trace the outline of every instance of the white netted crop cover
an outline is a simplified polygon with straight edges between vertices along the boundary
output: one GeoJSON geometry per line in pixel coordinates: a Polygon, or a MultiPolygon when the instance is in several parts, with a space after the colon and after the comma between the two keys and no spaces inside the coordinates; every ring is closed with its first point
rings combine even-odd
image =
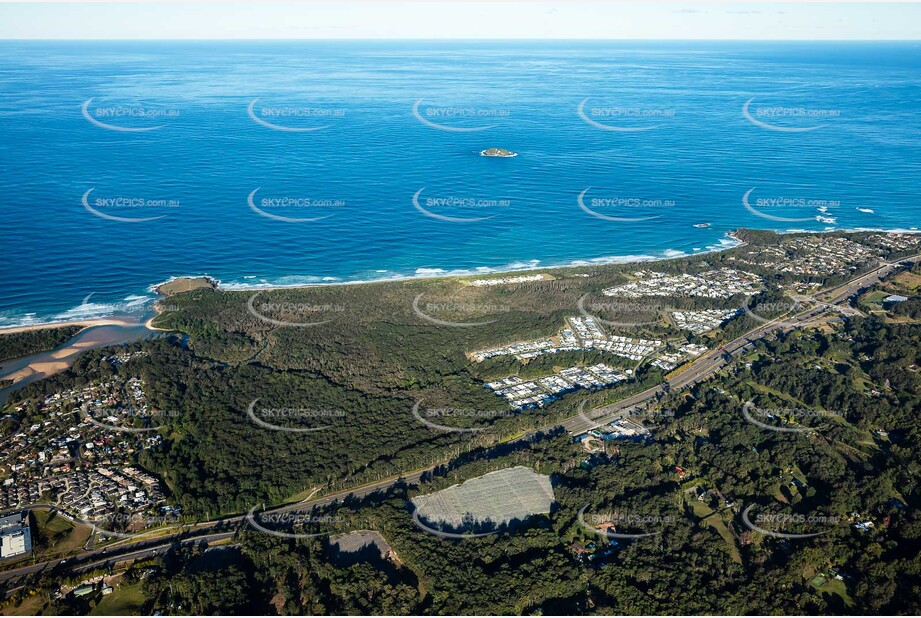
{"type": "Polygon", "coordinates": [[[527,468],[519,466],[496,471],[428,495],[418,496],[411,501],[423,519],[430,522],[442,522],[450,526],[458,527],[471,519],[479,522],[488,521],[498,524],[518,520],[523,520],[532,515],[549,513],[555,498],[549,476],[538,474],[527,468]]]}

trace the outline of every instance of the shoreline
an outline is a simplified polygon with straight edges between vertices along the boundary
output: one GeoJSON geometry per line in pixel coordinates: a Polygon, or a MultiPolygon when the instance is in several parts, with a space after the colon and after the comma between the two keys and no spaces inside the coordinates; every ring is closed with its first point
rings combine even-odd
{"type": "MultiPolygon", "coordinates": [[[[400,275],[377,279],[334,281],[302,282],[287,284],[261,283],[254,284],[232,283],[224,284],[219,279],[206,275],[172,276],[168,281],[180,278],[208,277],[217,284],[217,291],[226,292],[265,291],[288,289],[362,285],[441,279],[461,279],[477,277],[487,278],[495,276],[551,270],[588,268],[605,266],[662,262],[678,259],[686,259],[723,252],[748,244],[734,236],[734,231],[724,234],[732,240],[713,248],[692,253],[680,252],[676,255],[637,255],[609,256],[597,258],[577,258],[564,263],[555,264],[551,263],[531,265],[541,260],[524,260],[518,263],[529,265],[518,267],[503,266],[495,267],[481,267],[480,273],[473,269],[460,269],[450,270],[418,268],[434,272],[424,274],[400,275]]],[[[150,291],[164,283],[159,283],[149,287],[150,291]]],[[[666,249],[661,252],[666,253],[674,250],[666,249]]]]}
{"type": "MultiPolygon", "coordinates": [[[[148,286],[145,291],[156,293],[157,289],[171,282],[181,279],[205,278],[215,283],[215,292],[229,292],[266,291],[291,289],[392,283],[440,279],[460,279],[472,277],[488,277],[548,270],[588,268],[600,266],[659,262],[718,253],[742,246],[746,244],[734,236],[735,232],[728,232],[724,235],[732,240],[724,245],[703,251],[670,256],[639,255],[613,256],[599,258],[575,259],[563,264],[530,265],[537,260],[522,261],[527,265],[516,269],[508,266],[484,267],[482,272],[472,272],[468,269],[409,275],[400,275],[384,278],[341,281],[300,282],[288,284],[258,283],[249,285],[237,283],[223,284],[220,279],[207,274],[177,275],[148,286]]],[[[70,326],[81,326],[85,328],[108,325],[123,326],[144,326],[152,331],[169,332],[169,330],[156,327],[151,324],[161,314],[156,304],[168,297],[158,294],[158,298],[153,299],[151,310],[156,314],[142,322],[103,316],[85,319],[38,323],[23,325],[0,326],[0,335],[70,326]]],[[[427,269],[434,271],[443,269],[427,269]]]]}
{"type": "MultiPolygon", "coordinates": [[[[616,265],[653,263],[681,259],[689,259],[727,251],[747,245],[737,237],[738,229],[724,234],[719,246],[706,250],[689,253],[681,252],[677,255],[629,255],[594,258],[574,259],[558,264],[539,264],[540,260],[524,260],[521,267],[512,267],[514,263],[503,266],[451,270],[418,268],[417,271],[431,271],[423,274],[399,275],[377,279],[330,281],[325,276],[316,282],[298,282],[289,284],[263,283],[249,284],[234,282],[224,284],[216,277],[206,274],[177,275],[148,286],[146,291],[156,293],[157,288],[179,279],[206,278],[215,284],[215,291],[224,292],[270,291],[291,289],[409,282],[418,280],[461,279],[476,277],[486,278],[511,274],[553,270],[587,268],[616,265]]],[[[88,327],[107,325],[124,326],[144,326],[152,331],[165,332],[170,330],[152,326],[153,321],[161,314],[155,305],[166,296],[159,295],[152,303],[153,316],[142,322],[103,316],[88,319],[38,323],[23,325],[0,326],[0,335],[77,325],[88,327]]],[[[783,230],[757,229],[750,230],[757,232],[767,231],[782,235],[802,234],[821,235],[840,233],[888,233],[921,234],[921,230],[901,228],[886,229],[878,228],[842,229],[817,231],[794,229],[783,230]]],[[[666,249],[661,252],[666,253],[673,250],[666,249]]]]}
{"type": "Polygon", "coordinates": [[[74,320],[58,322],[51,322],[17,326],[0,327],[0,335],[13,334],[32,331],[67,327],[72,326],[82,326],[84,331],[87,328],[99,326],[122,326],[126,327],[143,325],[142,323],[114,318],[106,317],[78,320],[74,320]]]}
{"type": "MultiPolygon", "coordinates": [[[[748,244],[736,237],[737,230],[723,234],[732,242],[695,252],[681,252],[677,255],[636,255],[608,256],[596,258],[576,258],[563,263],[553,263],[539,264],[541,260],[524,260],[515,263],[530,264],[519,267],[505,266],[447,270],[419,268],[418,270],[441,271],[422,274],[398,275],[376,279],[364,279],[333,281],[328,277],[315,277],[322,280],[314,282],[299,282],[287,284],[269,283],[257,283],[251,284],[235,282],[224,283],[216,277],[204,274],[178,275],[148,287],[147,291],[153,291],[158,287],[175,279],[206,277],[217,284],[216,290],[222,292],[268,291],[275,290],[356,285],[364,285],[438,279],[460,279],[476,277],[488,278],[494,276],[551,270],[587,268],[616,265],[656,263],[679,259],[691,259],[701,256],[719,253],[741,247],[748,244]]],[[[888,233],[921,234],[921,229],[895,228],[891,229],[873,228],[840,229],[817,231],[799,229],[783,230],[753,229],[756,232],[772,232],[781,235],[805,234],[810,235],[824,235],[838,233],[888,233]]],[[[666,249],[661,252],[666,253],[674,250],[666,249]]]]}
{"type": "MultiPolygon", "coordinates": [[[[497,267],[482,267],[482,272],[474,272],[478,269],[461,269],[449,270],[420,268],[416,270],[442,271],[429,274],[398,275],[386,278],[337,281],[300,282],[288,284],[266,283],[249,284],[234,282],[225,284],[218,278],[203,274],[174,276],[167,280],[149,287],[149,292],[166,282],[181,278],[207,277],[217,283],[217,291],[228,292],[271,290],[358,285],[438,279],[459,279],[475,277],[486,277],[549,270],[588,268],[602,266],[664,262],[677,259],[691,259],[701,256],[719,253],[747,245],[736,236],[738,229],[723,234],[732,241],[708,249],[689,253],[680,251],[678,255],[636,255],[608,256],[596,258],[576,258],[563,263],[551,263],[518,267],[501,266],[497,267]]],[[[886,233],[921,234],[921,230],[908,228],[877,228],[835,229],[816,231],[801,229],[778,230],[751,228],[752,232],[771,232],[781,235],[823,235],[839,233],[886,233]]],[[[523,260],[517,263],[530,264],[541,260],[523,260]]],[[[674,251],[666,248],[662,253],[674,251]]]]}

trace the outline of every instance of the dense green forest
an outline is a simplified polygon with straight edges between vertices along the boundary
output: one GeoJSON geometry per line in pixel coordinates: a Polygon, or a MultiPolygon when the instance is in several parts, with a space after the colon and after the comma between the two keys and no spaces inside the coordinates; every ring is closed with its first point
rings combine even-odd
{"type": "MultiPolygon", "coordinates": [[[[163,447],[143,452],[139,463],[165,480],[171,498],[187,515],[204,517],[243,512],[258,503],[280,503],[314,489],[336,490],[431,465],[466,451],[548,426],[575,413],[585,400],[595,407],[662,381],[662,372],[647,364],[640,366],[635,380],[595,393],[577,392],[543,408],[510,415],[506,403],[482,387],[483,382],[512,375],[527,378],[549,374],[565,366],[603,361],[628,369],[637,364],[606,353],[574,352],[536,358],[525,364],[507,356],[473,364],[465,354],[477,349],[555,334],[568,316],[579,315],[579,301],[587,294],[601,300],[598,317],[625,320],[603,307],[601,290],[627,281],[636,264],[548,270],[554,279],[512,286],[474,287],[457,278],[274,290],[259,292],[216,292],[203,288],[170,297],[169,310],[158,318],[156,325],[188,333],[186,340],[173,337],[137,344],[149,353],[117,368],[100,359],[108,352],[97,350],[82,354],[71,370],[25,387],[14,396],[25,400],[113,374],[143,378],[151,405],[168,413],[163,447]],[[423,407],[483,411],[481,415],[452,418],[454,426],[489,428],[476,434],[443,433],[425,426],[411,415],[417,401],[423,407]],[[246,412],[256,399],[258,409],[301,410],[303,418],[287,418],[279,423],[293,429],[328,428],[314,432],[283,432],[256,425],[246,412]],[[458,323],[477,323],[477,327],[453,327],[431,322],[425,316],[458,323]],[[306,327],[280,325],[276,322],[312,323],[306,327]]],[[[740,296],[723,300],[706,298],[650,299],[660,321],[617,332],[705,343],[711,348],[759,324],[745,313],[714,333],[694,337],[671,326],[662,307],[734,308],[745,300],[740,296]]],[[[727,252],[655,262],[656,271],[690,274],[730,266],[736,249],[727,252]]],[[[746,251],[776,245],[779,237],[774,233],[742,231],[746,251]]],[[[753,308],[781,297],[774,283],[750,303],[753,308]]],[[[775,274],[770,277],[778,283],[793,277],[775,274]]],[[[639,308],[640,322],[650,317],[639,308]]]]}
{"type": "MultiPolygon", "coordinates": [[[[131,572],[144,589],[144,612],[171,614],[775,614],[916,614],[921,612],[921,446],[921,367],[921,327],[903,310],[829,319],[814,326],[760,340],[713,379],[654,401],[644,415],[655,428],[646,440],[609,442],[603,452],[589,454],[561,428],[539,431],[529,440],[510,440],[573,414],[585,399],[598,406],[662,380],[661,372],[642,369],[635,381],[595,393],[573,394],[542,409],[491,419],[491,430],[472,435],[437,433],[412,418],[413,404],[494,410],[504,403],[481,387],[481,381],[513,374],[538,376],[570,363],[599,361],[595,353],[539,358],[527,364],[499,359],[473,365],[464,353],[480,347],[552,334],[577,308],[580,296],[625,281],[636,265],[548,271],[556,278],[509,288],[478,288],[450,279],[260,292],[274,320],[323,322],[309,327],[281,327],[247,310],[252,294],[200,290],[171,297],[177,309],[160,317],[159,325],[189,333],[132,345],[149,353],[114,367],[99,349],[81,355],[71,370],[22,389],[21,400],[110,375],[142,377],[153,405],[170,412],[162,446],[142,453],[139,464],[166,480],[170,499],[194,517],[245,511],[262,502],[279,503],[314,487],[331,490],[440,463],[417,484],[400,483],[362,500],[350,499],[309,513],[311,523],[278,527],[280,532],[321,534],[314,538],[283,539],[243,525],[226,548],[179,548],[131,572]],[[515,464],[551,476],[555,497],[554,510],[478,539],[451,540],[426,533],[413,523],[410,499],[515,464]],[[324,534],[376,530],[393,547],[393,557],[342,563],[324,534]],[[256,400],[265,407],[344,411],[344,417],[278,420],[296,429],[331,423],[324,431],[295,433],[267,429],[249,420],[246,409],[256,400]],[[652,536],[611,541],[580,521],[580,513],[629,515],[617,532],[652,536]],[[412,310],[419,293],[432,317],[459,322],[485,322],[475,328],[439,326],[412,310]],[[753,423],[745,406],[770,413],[753,423]]],[[[656,270],[689,273],[725,265],[730,253],[657,263],[656,270]]],[[[705,341],[712,346],[757,324],[742,316],[705,341]]],[[[88,609],[68,597],[51,601],[51,586],[41,590],[56,613],[84,613],[88,609]]],[[[633,331],[687,340],[664,320],[633,331]]],[[[688,307],[732,306],[737,300],[683,300],[688,307]]],[[[751,233],[747,249],[776,242],[774,235],[751,233]]],[[[759,299],[768,304],[781,297],[773,285],[759,299]]],[[[788,280],[774,272],[774,285],[788,280]]]]}
{"type": "MultiPolygon", "coordinates": [[[[915,614],[921,611],[921,496],[918,491],[921,383],[917,367],[921,325],[885,325],[873,318],[849,322],[838,333],[802,332],[770,340],[751,352],[750,363],[657,405],[670,410],[650,441],[618,443],[616,451],[579,466],[586,456],[567,434],[549,433],[509,452],[475,451],[416,486],[399,485],[368,500],[329,507],[323,513],[336,515],[336,532],[366,527],[379,531],[393,547],[399,560],[337,565],[324,538],[288,541],[245,528],[239,538],[242,566],[227,567],[228,581],[246,581],[247,600],[231,613],[255,610],[267,613],[580,614],[792,614],[915,614]],[[553,512],[492,536],[458,541],[431,536],[412,524],[407,498],[503,467],[525,465],[552,476],[557,504],[553,512]],[[578,523],[577,512],[586,504],[594,512],[621,510],[660,518],[659,535],[619,543],[604,567],[578,560],[572,544],[607,546],[578,523]],[[751,504],[791,515],[828,515],[825,533],[812,538],[780,539],[751,531],[740,515],[751,504]],[[788,406],[843,411],[840,415],[815,416],[810,434],[773,432],[749,423],[739,410],[746,399],[773,409],[788,406]],[[855,528],[852,513],[877,525],[867,533],[855,528]],[[687,470],[683,479],[674,466],[687,470]]],[[[207,581],[192,585],[185,558],[164,569],[147,585],[151,609],[177,603],[207,613],[229,610],[220,593],[199,596],[207,581]]],[[[786,532],[814,532],[817,526],[808,521],[788,525],[786,532]]]]}
{"type": "Polygon", "coordinates": [[[11,359],[52,349],[64,343],[83,328],[82,326],[64,326],[57,328],[46,328],[6,334],[0,334],[0,362],[11,359]]]}

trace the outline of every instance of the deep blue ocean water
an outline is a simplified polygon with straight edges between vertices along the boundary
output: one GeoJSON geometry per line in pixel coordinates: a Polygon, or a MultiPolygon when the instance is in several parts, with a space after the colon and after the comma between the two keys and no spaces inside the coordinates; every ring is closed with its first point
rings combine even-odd
{"type": "Polygon", "coordinates": [[[566,42],[4,42],[0,42],[0,244],[0,326],[129,312],[151,299],[150,286],[177,275],[209,274],[231,287],[352,281],[694,254],[728,245],[727,232],[741,226],[782,230],[915,229],[921,215],[921,47],[918,43],[566,42]],[[493,146],[516,151],[515,158],[482,158],[478,152],[493,146]]]}

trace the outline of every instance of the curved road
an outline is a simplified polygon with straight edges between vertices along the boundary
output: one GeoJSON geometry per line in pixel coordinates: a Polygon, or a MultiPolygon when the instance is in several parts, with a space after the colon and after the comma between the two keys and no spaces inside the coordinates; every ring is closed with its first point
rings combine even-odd
{"type": "MultiPolygon", "coordinates": [[[[614,403],[597,408],[588,413],[573,416],[538,431],[546,431],[559,426],[576,435],[612,421],[626,414],[635,407],[647,402],[668,391],[687,388],[713,375],[728,363],[727,359],[748,347],[756,340],[776,330],[792,330],[824,314],[828,309],[840,304],[863,287],[877,283],[894,268],[906,262],[913,262],[921,258],[920,254],[890,263],[886,263],[849,281],[816,294],[822,304],[787,317],[762,324],[724,345],[722,349],[711,351],[692,362],[677,376],[668,382],[631,395],[614,403]]],[[[85,571],[118,561],[144,558],[166,551],[176,544],[204,542],[227,538],[234,534],[237,527],[245,522],[247,515],[240,515],[189,525],[198,531],[185,530],[147,540],[83,552],[70,559],[48,561],[7,571],[0,572],[0,582],[6,581],[67,564],[69,571],[85,571]],[[233,531],[215,532],[221,527],[233,527],[233,531]]],[[[331,504],[351,496],[358,498],[386,489],[401,481],[412,483],[418,482],[422,475],[433,470],[433,466],[319,497],[281,506],[265,511],[269,513],[282,513],[310,509],[331,504]]],[[[533,432],[515,441],[528,441],[538,432],[533,432]]]]}

